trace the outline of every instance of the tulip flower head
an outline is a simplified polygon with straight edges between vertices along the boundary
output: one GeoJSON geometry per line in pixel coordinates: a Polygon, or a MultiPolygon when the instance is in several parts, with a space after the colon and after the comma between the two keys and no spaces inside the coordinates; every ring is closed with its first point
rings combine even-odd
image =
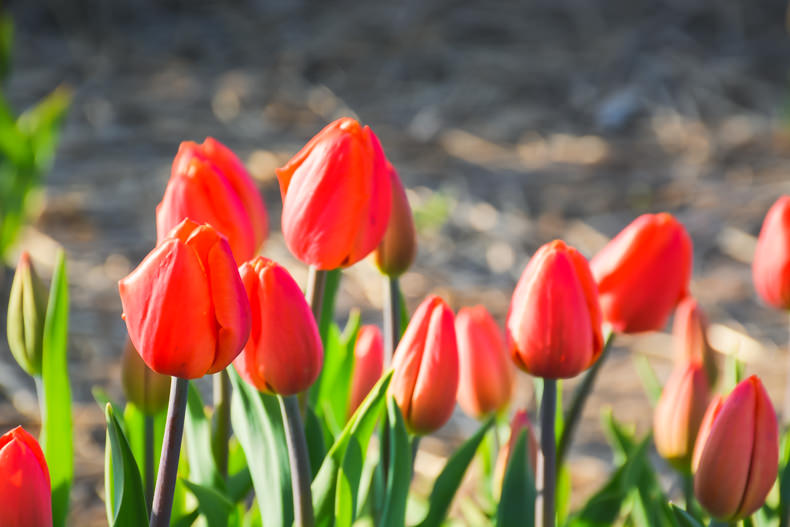
{"type": "Polygon", "coordinates": [[[653,427],[655,445],[659,454],[679,470],[689,472],[694,448],[699,428],[707,408],[710,396],[707,376],[700,362],[691,361],[676,367],[665,385],[655,410],[653,427]]]}
{"type": "Polygon", "coordinates": [[[261,391],[281,395],[294,395],[310,387],[318,377],[323,363],[323,349],[316,322],[300,288],[285,268],[273,261],[260,256],[241,266],[240,271],[244,289],[249,300],[252,317],[252,327],[249,339],[234,364],[241,377],[261,391]]]}
{"type": "Polygon", "coordinates": [[[440,297],[432,294],[422,302],[415,312],[393,356],[393,376],[390,383],[389,393],[393,396],[403,414],[407,426],[413,433],[426,434],[438,429],[448,421],[454,408],[458,384],[458,351],[452,311],[440,297]]]}
{"type": "Polygon", "coordinates": [[[149,368],[161,374],[191,379],[223,370],[239,353],[249,337],[250,327],[250,307],[231,250],[225,238],[209,225],[200,225],[190,220],[184,220],[152,251],[134,271],[118,283],[126,323],[130,339],[149,368]]]}
{"type": "Polygon", "coordinates": [[[507,351],[502,331],[484,306],[479,305],[474,307],[465,307],[458,312],[455,322],[459,359],[459,378],[458,403],[467,414],[476,418],[481,418],[492,413],[504,410],[509,403],[513,386],[514,368],[507,351]]]}
{"type": "Polygon", "coordinates": [[[35,439],[20,426],[0,436],[0,524],[4,527],[51,527],[53,522],[52,513],[50,476],[43,452],[35,439]]]}
{"type": "Polygon", "coordinates": [[[392,184],[392,206],[388,225],[385,234],[374,253],[376,265],[382,273],[388,276],[398,276],[404,273],[412,264],[416,255],[416,233],[413,216],[404,188],[397,173],[390,163],[386,163],[392,184]]]}
{"type": "Polygon", "coordinates": [[[620,333],[634,333],[659,330],[663,327],[678,302],[687,295],[692,267],[692,242],[683,225],[668,213],[641,215],[624,229],[591,260],[591,268],[598,286],[601,308],[604,320],[620,333]]]}
{"type": "Polygon", "coordinates": [[[354,348],[354,355],[355,359],[352,378],[349,407],[349,415],[351,415],[361,403],[381,377],[384,363],[384,347],[382,333],[376,325],[365,325],[359,329],[354,348]]]}
{"type": "Polygon", "coordinates": [[[781,196],[769,210],[764,220],[758,239],[752,266],[753,279],[757,292],[766,303],[777,309],[790,309],[790,196],[781,196]]]}
{"type": "Polygon", "coordinates": [[[527,442],[526,447],[528,450],[527,457],[533,477],[536,475],[537,459],[539,449],[538,442],[526,411],[524,410],[518,410],[513,416],[510,423],[510,434],[507,442],[500,451],[496,459],[493,478],[494,484],[494,491],[498,500],[501,494],[501,490],[507,468],[512,452],[516,445],[520,433],[525,430],[527,435],[527,442]]]}
{"type": "Polygon", "coordinates": [[[510,354],[518,367],[532,375],[545,378],[567,378],[575,376],[589,367],[598,359],[603,347],[600,312],[596,287],[586,259],[575,249],[557,240],[541,247],[528,263],[513,293],[506,326],[510,354]]]}
{"type": "Polygon", "coordinates": [[[303,262],[326,270],[350,266],[368,255],[381,241],[390,219],[392,184],[385,157],[378,139],[369,128],[350,118],[342,118],[328,125],[315,136],[283,167],[276,170],[283,200],[282,227],[286,244],[292,253],[303,262]]]}
{"type": "Polygon", "coordinates": [[[128,401],[132,403],[146,415],[154,415],[167,408],[171,381],[170,377],[155,372],[149,368],[142,359],[130,339],[126,340],[121,361],[121,382],[124,393],[128,401]]]}
{"type": "Polygon", "coordinates": [[[675,350],[675,362],[679,365],[683,365],[690,361],[701,363],[705,370],[711,387],[715,384],[718,373],[715,354],[715,350],[710,345],[707,337],[708,321],[704,312],[693,297],[688,296],[679,303],[675,311],[673,327],[673,343],[675,350]]]}
{"type": "Polygon", "coordinates": [[[48,297],[47,289],[35,271],[28,253],[24,250],[20,257],[11,287],[7,316],[7,336],[9,347],[18,364],[30,375],[41,375],[43,347],[43,337],[48,297]]]}
{"type": "Polygon", "coordinates": [[[695,495],[699,501],[712,516],[720,520],[732,522],[748,517],[761,507],[776,480],[778,469],[778,424],[773,406],[761,382],[755,375],[740,382],[726,398],[718,397],[710,404],[699,430],[692,462],[695,495]]]}
{"type": "Polygon", "coordinates": [[[251,259],[262,246],[268,231],[268,219],[264,203],[252,179],[242,163],[232,151],[218,141],[209,137],[201,145],[188,141],[181,144],[172,166],[171,175],[163,198],[156,211],[157,234],[160,243],[166,238],[174,227],[187,218],[199,223],[209,224],[226,237],[236,260],[242,262],[251,259]]]}

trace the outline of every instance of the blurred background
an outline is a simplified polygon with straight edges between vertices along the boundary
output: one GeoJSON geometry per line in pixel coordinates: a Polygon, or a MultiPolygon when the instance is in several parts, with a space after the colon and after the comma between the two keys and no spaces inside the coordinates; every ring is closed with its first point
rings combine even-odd
{"type": "MultiPolygon", "coordinates": [[[[737,352],[749,371],[761,374],[780,408],[786,379],[787,319],[759,303],[753,290],[749,265],[762,218],[773,200],[790,190],[790,128],[786,113],[790,97],[786,3],[780,0],[711,2],[700,0],[609,1],[565,0],[515,1],[401,0],[379,2],[270,0],[198,1],[164,0],[43,0],[11,3],[6,10],[15,26],[10,67],[2,89],[4,101],[18,115],[56,90],[55,107],[71,98],[51,167],[42,166],[43,192],[32,195],[35,214],[6,253],[0,284],[0,304],[5,307],[18,251],[27,248],[46,277],[59,244],[67,250],[71,291],[70,373],[75,400],[77,474],[72,499],[72,525],[104,525],[103,474],[104,417],[89,390],[98,385],[120,400],[119,359],[125,336],[116,283],[140,261],[155,243],[154,213],[180,141],[215,137],[238,153],[258,182],[270,214],[271,234],[263,253],[283,263],[304,284],[307,270],[287,252],[279,232],[280,192],[273,172],[325,124],[340,116],[354,116],[373,128],[408,188],[420,235],[417,262],[401,283],[411,309],[430,291],[443,295],[454,308],[481,302],[503,323],[512,289],[532,251],[549,240],[563,238],[590,256],[631,220],[643,212],[671,211],[686,225],[695,243],[693,292],[711,317],[711,342],[723,352],[737,352]]],[[[630,355],[645,353],[662,379],[670,372],[671,341],[665,333],[619,339],[588,406],[571,460],[577,500],[599,486],[612,461],[598,422],[605,407],[643,432],[651,426],[651,413],[630,355]]],[[[0,340],[0,433],[20,423],[36,429],[35,387],[13,361],[4,338],[0,340]]],[[[380,322],[381,279],[368,261],[346,272],[337,312],[342,321],[351,307],[362,307],[365,322],[380,322]]],[[[447,427],[423,443],[417,470],[431,476],[448,447],[469,434],[476,424],[459,412],[447,427]]],[[[525,374],[513,407],[533,406],[525,374]]]]}

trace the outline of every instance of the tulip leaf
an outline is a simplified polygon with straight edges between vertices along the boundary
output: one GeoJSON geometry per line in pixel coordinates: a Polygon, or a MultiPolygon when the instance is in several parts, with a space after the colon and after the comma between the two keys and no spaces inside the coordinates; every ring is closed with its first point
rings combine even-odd
{"type": "Polygon", "coordinates": [[[49,467],[52,493],[53,526],[58,527],[65,525],[68,510],[70,490],[73,478],[73,445],[70,383],[68,378],[67,359],[68,310],[69,302],[65,254],[61,249],[58,254],[51,286],[44,327],[42,371],[44,398],[42,416],[41,445],[49,467]]]}
{"type": "Polygon", "coordinates": [[[420,522],[418,527],[439,527],[442,523],[465,474],[467,469],[484,438],[494,422],[493,416],[481,426],[474,435],[465,441],[448,460],[435,482],[429,498],[429,509],[425,518],[420,522]]]}
{"type": "Polygon", "coordinates": [[[105,464],[105,498],[108,522],[111,527],[136,527],[148,524],[147,508],[140,475],[137,469],[137,465],[128,442],[114,413],[112,406],[108,404],[105,410],[107,429],[107,434],[105,464]]]}
{"type": "Polygon", "coordinates": [[[679,527],[704,527],[704,525],[690,514],[676,505],[672,503],[670,506],[679,527]]]}
{"type": "MultiPolygon", "coordinates": [[[[190,471],[190,484],[212,488],[224,492],[225,486],[217,468],[213,455],[206,455],[206,452],[212,452],[211,443],[211,424],[205,413],[204,405],[199,392],[194,383],[190,383],[189,388],[184,433],[186,441],[187,455],[190,471]]],[[[193,490],[188,484],[188,489],[193,490]]]]}
{"type": "Polygon", "coordinates": [[[173,519],[171,522],[170,527],[192,527],[195,522],[196,522],[200,515],[200,509],[195,509],[195,510],[173,519]]]}
{"type": "MultiPolygon", "coordinates": [[[[329,450],[312,484],[313,503],[318,526],[333,525],[333,511],[339,473],[353,437],[354,450],[365,454],[371,436],[381,413],[385,396],[392,376],[391,369],[378,382],[363,401],[355,412],[329,450]]],[[[354,488],[350,492],[357,493],[358,489],[354,488]]]]}
{"type": "Polygon", "coordinates": [[[641,380],[643,387],[648,398],[653,407],[657,404],[662,392],[662,387],[657,377],[653,368],[646,357],[640,354],[636,353],[632,355],[633,359],[634,365],[641,380]]]}
{"type": "Polygon", "coordinates": [[[389,460],[384,505],[380,525],[384,527],[400,527],[405,525],[405,517],[408,492],[412,477],[412,450],[402,414],[393,397],[389,397],[387,401],[387,432],[389,436],[389,460]]]}
{"type": "Polygon", "coordinates": [[[496,515],[496,527],[530,527],[534,525],[536,492],[532,469],[528,460],[527,430],[521,430],[518,436],[508,462],[502,485],[502,492],[496,515]]]}
{"type": "Polygon", "coordinates": [[[320,317],[318,323],[319,333],[323,343],[326,339],[330,325],[333,323],[336,299],[342,276],[342,270],[339,268],[332,270],[326,271],[320,317]]]}
{"type": "Polygon", "coordinates": [[[214,488],[196,483],[186,480],[181,480],[187,489],[193,494],[197,501],[199,513],[206,519],[207,527],[226,527],[228,524],[228,519],[234,508],[233,503],[225,496],[214,488]]]}
{"type": "MultiPolygon", "coordinates": [[[[145,430],[147,417],[137,406],[132,403],[127,403],[123,413],[124,420],[121,424],[125,424],[124,430],[126,434],[134,457],[137,462],[139,471],[144,482],[146,481],[145,456],[145,430]]],[[[151,417],[151,424],[153,428],[154,445],[153,452],[153,475],[152,480],[155,481],[160,457],[163,437],[166,421],[166,411],[162,411],[156,415],[151,417]]]]}
{"type": "Polygon", "coordinates": [[[289,459],[279,402],[276,397],[258,392],[255,388],[244,382],[234,369],[230,367],[229,372],[233,388],[231,403],[231,419],[234,433],[245,452],[253,485],[261,510],[266,512],[266,527],[291,527],[294,518],[289,459]]]}
{"type": "Polygon", "coordinates": [[[312,474],[311,477],[315,477],[326,453],[326,448],[324,440],[324,431],[320,420],[317,416],[312,407],[308,406],[305,411],[305,433],[312,474]]]}
{"type": "Polygon", "coordinates": [[[786,429],[782,435],[782,439],[780,451],[779,486],[779,509],[782,520],[782,527],[786,527],[787,522],[784,518],[790,517],[790,434],[786,429]]]}

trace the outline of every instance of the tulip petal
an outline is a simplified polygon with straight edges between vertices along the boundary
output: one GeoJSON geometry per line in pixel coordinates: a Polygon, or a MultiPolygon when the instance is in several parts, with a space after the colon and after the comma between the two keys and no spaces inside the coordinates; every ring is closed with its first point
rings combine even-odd
{"type": "Polygon", "coordinates": [[[49,473],[40,447],[33,437],[19,426],[0,437],[0,523],[5,527],[48,527],[52,526],[51,491],[49,473]]]}

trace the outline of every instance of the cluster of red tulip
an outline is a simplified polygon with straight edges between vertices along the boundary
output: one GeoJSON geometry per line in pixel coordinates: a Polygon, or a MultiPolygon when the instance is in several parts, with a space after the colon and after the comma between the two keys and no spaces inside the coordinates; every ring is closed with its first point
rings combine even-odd
{"type": "MultiPolygon", "coordinates": [[[[448,461],[428,499],[421,527],[442,524],[468,465],[479,449],[489,478],[491,506],[479,505],[476,524],[517,525],[703,525],[707,518],[728,525],[750,517],[762,507],[786,525],[785,498],[778,507],[763,506],[778,477],[779,433],[774,407],[757,376],[738,382],[727,396],[712,394],[718,376],[704,313],[689,293],[693,244],[683,225],[668,213],[640,215],[589,262],[579,251],[557,239],[543,246],[532,256],[514,290],[503,331],[484,306],[464,307],[455,316],[444,299],[431,294],[403,325],[398,278],[412,263],[416,250],[415,226],[403,186],[372,130],[347,117],[328,125],[277,172],[283,202],[282,231],[289,250],[312,269],[306,295],[285,267],[258,254],[269,231],[265,204],[242,163],[229,149],[213,139],[180,145],[163,198],[156,210],[157,244],[133,272],[118,283],[129,340],[123,356],[123,387],[134,412],[120,412],[108,403],[107,511],[110,525],[187,525],[201,517],[210,525],[342,525],[367,517],[376,525],[404,526],[416,439],[445,425],[456,404],[484,424],[448,461]],[[615,335],[662,330],[674,310],[676,365],[656,403],[653,435],[656,449],[694,488],[686,494],[685,509],[670,507],[660,487],[649,496],[655,477],[634,439],[613,423],[625,463],[581,511],[567,515],[561,475],[576,424],[615,335]],[[372,255],[386,282],[385,331],[351,322],[343,334],[333,323],[332,274],[372,255]],[[536,378],[541,440],[535,438],[525,409],[516,411],[510,423],[508,439],[499,450],[500,423],[510,404],[515,380],[515,366],[536,378]],[[187,381],[216,373],[213,412],[208,418],[199,393],[187,381]],[[584,374],[566,413],[558,422],[558,381],[584,374]],[[186,469],[179,461],[185,427],[187,440],[186,469]],[[155,446],[162,450],[154,488],[155,446]],[[367,444],[378,429],[378,456],[367,444]],[[145,430],[145,446],[139,448],[137,430],[145,430]]],[[[54,485],[50,500],[49,450],[19,427],[0,437],[0,526],[53,526],[54,485]]],[[[47,297],[25,254],[14,279],[8,318],[9,348],[26,372],[39,377],[47,359],[47,297]]],[[[753,262],[757,291],[773,307],[790,309],[790,198],[782,198],[768,214],[753,262]]],[[[62,506],[55,514],[56,526],[66,521],[62,506]]]]}

